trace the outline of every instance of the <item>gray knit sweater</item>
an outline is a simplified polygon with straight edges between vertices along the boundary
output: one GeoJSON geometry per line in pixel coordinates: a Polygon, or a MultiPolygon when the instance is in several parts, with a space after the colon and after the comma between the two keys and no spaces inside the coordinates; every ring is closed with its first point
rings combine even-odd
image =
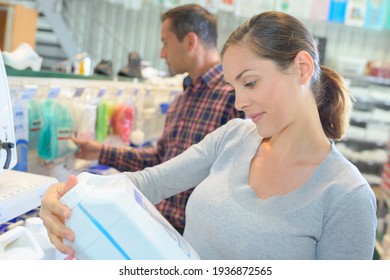
{"type": "Polygon", "coordinates": [[[251,120],[234,119],[207,136],[202,142],[191,147],[185,152],[173,159],[157,166],[133,173],[126,173],[130,179],[152,202],[157,203],[162,199],[197,185],[188,202],[186,210],[186,225],[184,236],[203,259],[371,259],[373,255],[376,226],[376,200],[373,192],[366,181],[355,167],[339,153],[333,143],[331,151],[307,182],[299,188],[283,196],[274,196],[267,199],[259,199],[248,184],[249,165],[261,141],[255,126],[251,120]]]}

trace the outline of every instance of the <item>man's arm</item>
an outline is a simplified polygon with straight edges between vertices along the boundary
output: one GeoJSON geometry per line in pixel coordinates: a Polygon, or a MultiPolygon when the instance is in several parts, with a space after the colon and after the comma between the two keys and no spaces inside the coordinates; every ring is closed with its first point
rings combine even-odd
{"type": "Polygon", "coordinates": [[[113,147],[104,144],[101,151],[99,158],[99,163],[102,164],[111,166],[121,171],[134,171],[143,170],[144,168],[153,166],[161,163],[161,158],[158,151],[158,148],[152,147],[139,148],[123,147],[113,147]]]}

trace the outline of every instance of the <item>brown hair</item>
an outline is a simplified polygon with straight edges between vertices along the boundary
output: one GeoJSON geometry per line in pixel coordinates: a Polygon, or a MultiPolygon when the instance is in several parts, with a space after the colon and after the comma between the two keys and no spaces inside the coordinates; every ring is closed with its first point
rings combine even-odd
{"type": "Polygon", "coordinates": [[[259,14],[253,17],[244,23],[231,34],[224,46],[221,55],[223,55],[230,46],[240,44],[248,48],[255,54],[260,57],[274,61],[281,70],[287,69],[294,60],[297,54],[303,50],[309,53],[313,60],[314,66],[314,73],[311,79],[311,88],[314,94],[323,129],[326,135],[333,140],[339,140],[345,135],[349,122],[349,115],[352,109],[352,101],[351,96],[345,85],[342,77],[330,68],[319,64],[319,56],[316,44],[314,38],[299,20],[287,14],[280,12],[271,11],[259,14]]]}
{"type": "Polygon", "coordinates": [[[161,21],[163,22],[167,19],[171,19],[171,24],[170,28],[175,34],[180,42],[189,32],[193,32],[208,46],[216,49],[217,41],[217,21],[216,17],[201,6],[196,4],[189,4],[187,5],[182,5],[167,11],[161,15],[161,21]]]}

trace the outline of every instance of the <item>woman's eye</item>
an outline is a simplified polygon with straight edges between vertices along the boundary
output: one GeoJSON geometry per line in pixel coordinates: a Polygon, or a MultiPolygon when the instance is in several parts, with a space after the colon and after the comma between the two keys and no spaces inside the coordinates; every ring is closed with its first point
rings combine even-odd
{"type": "Polygon", "coordinates": [[[256,81],[251,82],[247,83],[243,86],[249,88],[253,88],[256,84],[256,81]]]}

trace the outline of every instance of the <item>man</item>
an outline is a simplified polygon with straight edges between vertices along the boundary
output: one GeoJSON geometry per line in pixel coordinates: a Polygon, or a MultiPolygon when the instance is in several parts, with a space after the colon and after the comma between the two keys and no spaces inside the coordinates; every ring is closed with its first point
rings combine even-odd
{"type": "MultiPolygon", "coordinates": [[[[74,140],[79,146],[78,158],[86,159],[99,159],[99,163],[112,166],[121,171],[135,171],[159,164],[172,158],[183,152],[189,147],[203,139],[206,135],[233,118],[244,117],[244,113],[234,110],[234,96],[229,86],[224,83],[218,50],[216,46],[217,38],[217,22],[215,17],[199,5],[185,5],[171,9],[162,15],[161,39],[163,44],[160,55],[166,62],[172,75],[184,73],[189,73],[183,82],[183,93],[179,94],[172,103],[168,111],[164,130],[155,148],[154,147],[133,149],[112,147],[93,141],[74,140]]],[[[185,225],[185,207],[191,190],[164,200],[156,206],[158,209],[177,230],[182,233],[185,225]]]]}

